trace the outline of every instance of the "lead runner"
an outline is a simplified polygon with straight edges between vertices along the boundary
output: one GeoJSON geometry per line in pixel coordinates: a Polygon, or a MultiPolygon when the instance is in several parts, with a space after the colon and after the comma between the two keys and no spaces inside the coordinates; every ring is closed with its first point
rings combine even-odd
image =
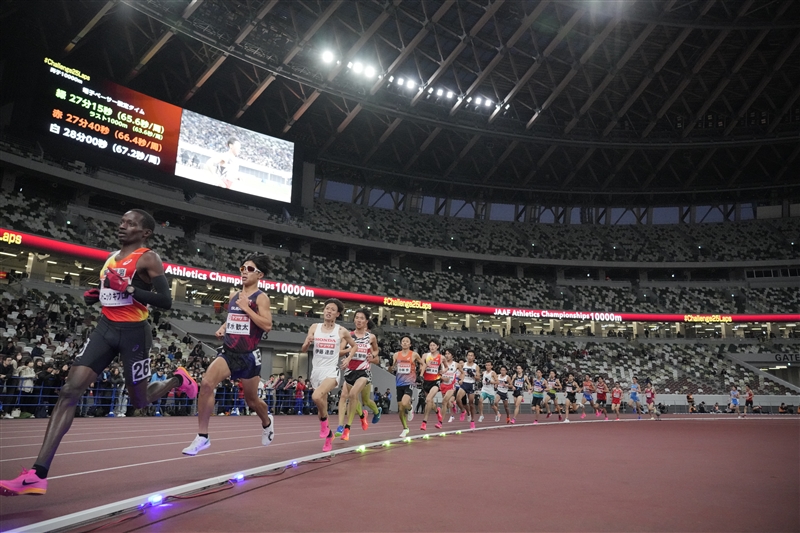
{"type": "Polygon", "coordinates": [[[165,396],[174,388],[184,392],[193,400],[197,395],[198,385],[183,367],[179,367],[170,379],[149,383],[151,372],[149,352],[152,342],[151,327],[147,320],[149,314],[147,305],[165,309],[171,309],[172,299],[160,257],[145,245],[155,231],[155,219],[144,210],[132,209],[122,216],[118,230],[121,249],[109,256],[100,273],[100,289],[92,289],[83,293],[86,304],[102,303],[100,320],[73,364],[65,384],[61,387],[58,400],[52,412],[39,454],[31,470],[24,469],[16,479],[0,481],[0,494],[5,496],[46,494],[47,477],[53,458],[64,435],[69,431],[75,415],[75,407],[86,389],[96,381],[98,375],[119,355],[122,360],[126,385],[133,407],[142,408],[165,396]]]}

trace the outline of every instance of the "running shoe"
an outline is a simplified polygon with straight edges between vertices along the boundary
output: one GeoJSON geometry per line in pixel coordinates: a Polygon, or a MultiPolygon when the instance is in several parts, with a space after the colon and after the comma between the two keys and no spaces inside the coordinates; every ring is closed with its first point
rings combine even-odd
{"type": "Polygon", "coordinates": [[[182,379],[182,383],[176,390],[186,393],[189,399],[195,399],[198,394],[198,385],[196,381],[182,365],[175,370],[174,375],[180,375],[182,379]]]}
{"type": "Polygon", "coordinates": [[[651,416],[650,419],[651,420],[655,420],[655,417],[651,416]]]}
{"type": "Polygon", "coordinates": [[[425,421],[423,421],[420,427],[421,430],[427,430],[427,425],[425,421]]]}
{"type": "Polygon", "coordinates": [[[341,434],[341,439],[344,441],[349,441],[350,431],[350,429],[349,428],[345,428],[342,435],[341,434]]]}
{"type": "Polygon", "coordinates": [[[475,427],[475,422],[472,422],[471,420],[470,425],[470,429],[475,429],[476,425],[475,427]]]}
{"type": "Polygon", "coordinates": [[[319,433],[320,438],[327,438],[327,437],[330,432],[330,431],[327,420],[323,421],[320,421],[320,435],[319,433]]]}
{"type": "Polygon", "coordinates": [[[580,418],[583,419],[585,419],[586,418],[586,414],[584,413],[583,413],[580,418]]]}
{"type": "Polygon", "coordinates": [[[451,415],[448,420],[448,423],[452,423],[454,420],[454,416],[451,415]]]}
{"type": "Polygon", "coordinates": [[[466,412],[464,411],[462,411],[459,418],[459,421],[463,422],[464,421],[466,416],[466,412]]]}
{"type": "Polygon", "coordinates": [[[401,438],[405,438],[408,434],[410,429],[406,428],[401,432],[400,437],[401,438]]]}
{"type": "Polygon", "coordinates": [[[538,420],[534,420],[533,424],[536,425],[538,425],[538,420]]]}
{"type": "Polygon", "coordinates": [[[372,424],[376,424],[380,421],[382,414],[382,407],[378,407],[378,413],[374,414],[374,415],[372,419],[372,424]]]}
{"type": "Polygon", "coordinates": [[[506,419],[506,424],[511,424],[511,420],[508,416],[506,419]]]}
{"type": "Polygon", "coordinates": [[[562,417],[560,413],[558,416],[559,421],[563,420],[562,419],[562,417]]]}
{"type": "Polygon", "coordinates": [[[551,414],[552,413],[547,413],[546,418],[550,418],[551,414]]]}
{"type": "Polygon", "coordinates": [[[436,412],[437,418],[439,423],[442,423],[443,419],[441,409],[437,407],[436,412]]]}
{"type": "Polygon", "coordinates": [[[190,445],[182,450],[182,453],[185,455],[194,456],[201,451],[210,447],[210,439],[206,437],[202,437],[199,435],[197,435],[190,445]]]}
{"type": "Polygon", "coordinates": [[[413,409],[412,411],[407,412],[407,421],[413,421],[414,415],[413,409]]]}
{"type": "Polygon", "coordinates": [[[268,417],[270,420],[270,424],[267,428],[263,428],[261,441],[263,446],[268,446],[273,441],[274,437],[274,420],[273,415],[269,414],[268,417]]]}
{"type": "Polygon", "coordinates": [[[641,420],[641,416],[638,416],[638,420],[641,420]]]}
{"type": "Polygon", "coordinates": [[[511,418],[513,419],[510,419],[510,424],[514,425],[516,422],[515,418],[511,418]]]}
{"type": "Polygon", "coordinates": [[[596,416],[599,417],[601,413],[599,410],[596,410],[596,416]]]}
{"type": "Polygon", "coordinates": [[[334,437],[337,438],[341,436],[344,430],[344,427],[342,426],[338,426],[334,434],[334,437]]]}
{"type": "Polygon", "coordinates": [[[467,421],[469,422],[473,422],[473,419],[472,415],[468,415],[467,417],[467,421]]]}
{"type": "Polygon", "coordinates": [[[480,423],[482,423],[484,419],[484,416],[482,415],[480,415],[478,421],[480,423]]]}
{"type": "Polygon", "coordinates": [[[366,416],[365,416],[360,419],[361,423],[362,430],[366,431],[368,429],[369,425],[367,421],[366,416]]]}
{"type": "Polygon", "coordinates": [[[437,422],[435,425],[435,428],[440,429],[443,427],[441,422],[437,422]]]}
{"type": "Polygon", "coordinates": [[[498,413],[495,417],[495,422],[500,422],[501,417],[498,413]]]}
{"type": "Polygon", "coordinates": [[[0,480],[0,493],[4,496],[29,495],[45,495],[47,488],[47,479],[40,479],[34,470],[23,469],[21,474],[16,478],[12,480],[0,480]]]}
{"type": "Polygon", "coordinates": [[[609,421],[609,418],[607,416],[603,419],[606,421],[609,421]]]}
{"type": "Polygon", "coordinates": [[[322,451],[324,452],[328,452],[332,450],[332,446],[334,438],[333,433],[329,430],[327,435],[325,438],[325,440],[322,451]]]}
{"type": "Polygon", "coordinates": [[[565,418],[564,421],[566,423],[567,423],[571,421],[567,418],[565,418]]]}

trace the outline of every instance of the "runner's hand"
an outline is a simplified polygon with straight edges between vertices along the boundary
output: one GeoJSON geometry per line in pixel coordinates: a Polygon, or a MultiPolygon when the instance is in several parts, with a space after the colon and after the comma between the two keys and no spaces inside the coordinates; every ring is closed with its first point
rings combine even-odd
{"type": "Polygon", "coordinates": [[[224,328],[219,328],[215,333],[216,338],[221,339],[224,337],[224,328]]]}
{"type": "Polygon", "coordinates": [[[238,299],[237,297],[236,305],[243,309],[250,307],[250,301],[240,290],[239,295],[238,299]]]}
{"type": "Polygon", "coordinates": [[[83,293],[84,300],[87,305],[90,305],[99,302],[99,289],[94,288],[89,290],[88,290],[83,293]]]}
{"type": "Polygon", "coordinates": [[[126,280],[121,276],[114,270],[110,269],[106,269],[105,285],[106,287],[119,292],[125,292],[129,284],[127,280],[126,280]]]}

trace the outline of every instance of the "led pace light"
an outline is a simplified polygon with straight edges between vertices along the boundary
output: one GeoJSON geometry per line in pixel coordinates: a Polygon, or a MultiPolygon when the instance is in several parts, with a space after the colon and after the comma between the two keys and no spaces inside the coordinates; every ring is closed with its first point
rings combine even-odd
{"type": "Polygon", "coordinates": [[[238,482],[242,482],[244,479],[244,475],[241,473],[239,473],[234,476],[234,481],[238,482]]]}
{"type": "Polygon", "coordinates": [[[154,494],[148,498],[148,502],[152,505],[157,505],[161,504],[163,500],[163,496],[160,494],[154,494]]]}

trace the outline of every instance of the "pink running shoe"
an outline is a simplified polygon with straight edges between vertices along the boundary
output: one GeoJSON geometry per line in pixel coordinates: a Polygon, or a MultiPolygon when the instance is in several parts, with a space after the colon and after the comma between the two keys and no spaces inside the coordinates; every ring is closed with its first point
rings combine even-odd
{"type": "Polygon", "coordinates": [[[607,416],[603,419],[606,421],[610,420],[609,419],[607,416]]]}
{"type": "Polygon", "coordinates": [[[534,420],[533,424],[536,425],[538,424],[538,420],[534,420]]]}
{"type": "Polygon", "coordinates": [[[510,422],[512,425],[516,423],[515,417],[514,419],[513,417],[510,421],[510,422]]]}
{"type": "Polygon", "coordinates": [[[441,410],[440,408],[437,408],[436,412],[437,418],[439,423],[442,423],[443,419],[442,415],[441,410]]]}
{"type": "Polygon", "coordinates": [[[580,418],[582,419],[586,418],[586,414],[584,413],[583,413],[580,418]]]}
{"type": "Polygon", "coordinates": [[[558,416],[559,421],[563,420],[562,419],[562,417],[560,413],[558,416]]]}
{"type": "Polygon", "coordinates": [[[466,415],[466,411],[462,411],[459,419],[462,423],[465,419],[466,415]]]}
{"type": "Polygon", "coordinates": [[[319,433],[320,438],[326,438],[328,435],[330,431],[327,420],[323,421],[320,421],[320,435],[319,433]]]}
{"type": "Polygon", "coordinates": [[[470,429],[475,429],[475,422],[473,421],[474,422],[470,422],[470,429]]]}
{"type": "Polygon", "coordinates": [[[547,413],[546,418],[550,418],[551,414],[552,413],[547,413]]]}
{"type": "Polygon", "coordinates": [[[328,452],[332,450],[332,446],[334,438],[334,437],[333,433],[329,430],[328,435],[326,436],[324,445],[322,451],[324,452],[328,452]]]}
{"type": "Polygon", "coordinates": [[[189,399],[195,399],[198,394],[198,385],[196,381],[188,372],[184,367],[179,367],[175,370],[174,374],[180,375],[182,379],[182,384],[177,389],[177,390],[185,393],[189,399]]]}
{"type": "Polygon", "coordinates": [[[427,426],[425,421],[423,421],[420,428],[422,430],[427,430],[427,426]]]}
{"type": "Polygon", "coordinates": [[[47,488],[47,479],[43,479],[39,478],[34,470],[23,469],[21,475],[12,480],[0,480],[0,493],[4,496],[29,495],[45,495],[47,488]]]}
{"type": "Polygon", "coordinates": [[[599,410],[596,410],[596,416],[599,417],[601,413],[599,410]]]}
{"type": "Polygon", "coordinates": [[[443,427],[441,422],[437,422],[435,425],[435,428],[440,429],[443,427]]]}

